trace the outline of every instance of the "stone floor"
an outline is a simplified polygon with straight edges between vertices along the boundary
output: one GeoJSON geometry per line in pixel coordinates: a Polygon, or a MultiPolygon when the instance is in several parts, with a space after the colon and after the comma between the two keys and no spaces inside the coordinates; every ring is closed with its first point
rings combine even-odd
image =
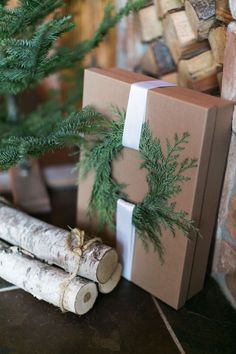
{"type": "MultiPolygon", "coordinates": [[[[224,298],[215,282],[209,277],[204,290],[192,299],[180,311],[175,311],[136,286],[125,280],[121,281],[118,287],[110,295],[100,295],[93,309],[87,314],[81,317],[70,313],[62,314],[60,310],[42,301],[38,301],[30,295],[0,279],[0,354],[107,354],[111,353],[134,354],[173,354],[177,353],[196,354],[236,354],[236,313],[224,298]]],[[[75,225],[75,211],[76,195],[75,190],[63,190],[51,191],[51,197],[53,209],[52,215],[43,216],[43,218],[59,226],[75,225]]]]}

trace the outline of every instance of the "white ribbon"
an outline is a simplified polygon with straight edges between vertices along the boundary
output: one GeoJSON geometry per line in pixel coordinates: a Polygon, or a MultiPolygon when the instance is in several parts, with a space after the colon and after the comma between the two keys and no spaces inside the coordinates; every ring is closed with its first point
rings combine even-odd
{"type": "Polygon", "coordinates": [[[156,88],[177,86],[175,84],[169,83],[159,80],[153,80],[151,81],[137,82],[131,85],[128,102],[123,134],[122,143],[124,147],[131,148],[137,150],[139,150],[140,141],[141,137],[142,126],[145,121],[146,117],[146,110],[147,104],[148,90],[156,88]]]}
{"type": "Polygon", "coordinates": [[[116,223],[117,226],[116,233],[117,251],[120,257],[121,262],[123,267],[123,275],[126,279],[130,280],[131,275],[133,255],[135,236],[135,228],[132,223],[133,210],[135,206],[134,204],[125,201],[119,198],[117,202],[116,223]]]}
{"type": "MultiPolygon", "coordinates": [[[[139,150],[142,128],[142,126],[146,119],[146,111],[148,94],[148,90],[155,88],[168,87],[177,86],[174,84],[158,80],[153,80],[151,81],[138,82],[131,85],[124,127],[122,142],[123,146],[137,150],[139,150]]],[[[116,229],[117,251],[120,256],[123,267],[123,276],[127,279],[131,281],[133,257],[135,242],[135,226],[132,224],[133,212],[135,205],[118,198],[117,204],[116,219],[116,229]]]]}

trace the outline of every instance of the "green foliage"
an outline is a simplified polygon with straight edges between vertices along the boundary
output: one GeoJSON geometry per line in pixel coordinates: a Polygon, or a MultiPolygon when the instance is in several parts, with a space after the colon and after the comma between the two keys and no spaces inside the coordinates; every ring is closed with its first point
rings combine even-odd
{"type": "Polygon", "coordinates": [[[122,142],[122,138],[124,123],[124,119],[121,119],[117,122],[111,121],[109,129],[100,134],[101,139],[100,141],[96,141],[87,146],[84,152],[84,158],[78,165],[81,169],[84,177],[92,170],[96,170],[96,178],[93,186],[90,204],[90,210],[91,214],[98,212],[101,225],[106,224],[112,228],[114,225],[114,212],[116,208],[117,198],[126,198],[122,192],[122,186],[112,179],[111,161],[116,158],[121,151],[122,147],[121,140],[122,142]]]}
{"type": "MultiPolygon", "coordinates": [[[[25,160],[29,156],[37,157],[43,153],[52,150],[62,147],[66,145],[73,146],[80,146],[85,144],[86,140],[85,136],[89,133],[90,136],[98,133],[106,127],[107,122],[102,115],[96,112],[91,107],[87,107],[77,113],[71,112],[66,119],[62,119],[61,114],[63,112],[58,110],[57,114],[53,115],[45,124],[37,119],[37,123],[41,123],[41,126],[32,123],[36,116],[33,114],[24,121],[21,126],[21,134],[18,136],[7,136],[1,139],[0,148],[0,165],[1,169],[6,169],[12,167],[17,163],[25,160]]],[[[38,112],[40,115],[40,108],[38,112]]]]}
{"type": "Polygon", "coordinates": [[[106,7],[103,20],[98,29],[94,34],[92,38],[77,44],[74,48],[61,47],[55,45],[58,38],[66,32],[70,31],[75,26],[71,21],[71,16],[66,16],[62,17],[59,13],[55,13],[54,18],[45,21],[45,17],[63,6],[63,1],[57,0],[48,0],[44,1],[34,0],[30,1],[24,0],[20,0],[20,6],[14,9],[8,9],[4,5],[0,5],[0,93],[5,94],[17,94],[29,87],[36,84],[49,75],[63,69],[72,67],[83,59],[85,55],[100,43],[111,28],[117,24],[123,16],[127,16],[131,11],[140,9],[145,4],[145,0],[128,1],[127,4],[116,13],[114,13],[114,8],[111,4],[106,7]]]}
{"type": "Polygon", "coordinates": [[[127,16],[130,12],[138,10],[145,4],[147,0],[128,0],[125,6],[116,12],[112,4],[106,7],[103,20],[92,38],[77,44],[74,48],[60,47],[58,41],[62,35],[75,27],[70,16],[63,16],[61,10],[64,5],[64,0],[19,0],[16,8],[7,7],[8,1],[0,0],[0,141],[0,169],[7,169],[20,161],[27,156],[37,156],[53,148],[58,148],[69,142],[77,145],[82,142],[80,133],[93,133],[93,127],[90,123],[88,114],[97,114],[91,111],[84,110],[77,114],[72,114],[76,109],[76,101],[80,92],[79,88],[70,93],[66,100],[62,103],[60,95],[55,95],[28,115],[23,114],[18,103],[20,94],[38,84],[49,75],[72,67],[75,73],[73,77],[76,82],[81,82],[81,61],[94,47],[98,46],[110,29],[118,23],[123,16],[127,16]],[[75,134],[79,134],[76,140],[75,134]]]}
{"type": "MultiPolygon", "coordinates": [[[[160,239],[162,235],[163,229],[167,229],[174,237],[177,229],[181,230],[185,236],[189,237],[191,230],[196,230],[192,221],[187,218],[187,212],[176,209],[176,204],[170,201],[181,192],[181,185],[190,179],[183,174],[190,169],[196,167],[196,159],[188,159],[180,160],[180,155],[185,146],[188,142],[189,134],[184,132],[182,136],[175,135],[173,145],[167,138],[166,143],[166,153],[164,153],[159,139],[154,138],[151,133],[148,124],[144,123],[140,145],[140,153],[143,160],[140,168],[145,168],[148,172],[147,176],[148,192],[143,201],[135,206],[133,216],[133,222],[139,235],[146,247],[149,240],[162,260],[163,256],[163,248],[160,239]]],[[[112,178],[111,162],[119,156],[123,149],[122,140],[125,112],[122,113],[117,110],[115,112],[119,119],[111,122],[109,128],[100,134],[100,139],[87,146],[82,159],[78,166],[83,172],[84,177],[91,171],[95,170],[95,179],[90,200],[90,213],[97,213],[102,225],[106,224],[110,227],[114,227],[114,217],[118,198],[126,199],[123,189],[124,185],[118,183],[112,178]]]]}
{"type": "Polygon", "coordinates": [[[0,41],[0,52],[1,56],[0,67],[0,93],[3,94],[11,93],[15,94],[25,89],[29,86],[42,80],[46,75],[46,68],[50,59],[48,56],[48,52],[52,47],[54,43],[62,33],[69,31],[74,26],[69,22],[70,16],[59,19],[55,19],[48,22],[37,27],[31,38],[27,40],[23,39],[4,39],[0,41]]]}

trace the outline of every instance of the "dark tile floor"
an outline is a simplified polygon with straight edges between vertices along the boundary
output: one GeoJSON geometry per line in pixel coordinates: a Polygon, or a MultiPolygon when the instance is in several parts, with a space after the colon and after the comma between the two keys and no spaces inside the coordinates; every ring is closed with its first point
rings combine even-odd
{"type": "MultiPolygon", "coordinates": [[[[100,295],[93,309],[87,315],[80,317],[69,313],[63,314],[56,308],[42,301],[37,300],[21,290],[1,291],[8,286],[11,290],[11,285],[0,279],[0,348],[0,354],[102,354],[116,353],[129,354],[173,354],[177,353],[196,354],[236,354],[236,313],[224,298],[215,282],[210,277],[203,292],[196,296],[180,310],[176,311],[152,297],[147,293],[129,282],[122,280],[114,292],[108,295],[100,295]]],[[[75,216],[76,194],[74,190],[51,192],[53,211],[51,216],[45,215],[40,217],[59,226],[75,225],[75,216]]]]}

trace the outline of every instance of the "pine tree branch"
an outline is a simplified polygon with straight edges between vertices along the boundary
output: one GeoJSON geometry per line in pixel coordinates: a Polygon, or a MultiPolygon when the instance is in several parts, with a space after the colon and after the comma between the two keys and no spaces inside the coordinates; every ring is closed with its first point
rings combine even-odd
{"type": "Polygon", "coordinates": [[[5,94],[17,94],[38,83],[47,76],[60,70],[73,67],[83,59],[87,53],[100,44],[100,43],[109,30],[119,22],[123,16],[127,16],[130,12],[140,9],[146,2],[146,0],[128,0],[127,4],[116,13],[114,13],[114,8],[111,4],[106,7],[104,18],[98,29],[92,38],[80,43],[72,49],[68,48],[59,47],[55,45],[58,38],[63,34],[71,30],[74,26],[70,16],[59,17],[40,23],[40,20],[55,9],[62,6],[62,1],[48,0],[44,2],[37,0],[28,1],[22,0],[21,2],[22,6],[14,9],[10,9],[0,6],[0,93],[5,94]]]}
{"type": "Polygon", "coordinates": [[[20,39],[6,39],[0,40],[0,55],[2,56],[2,60],[0,60],[0,93],[7,94],[15,94],[40,81],[45,77],[45,73],[42,67],[47,60],[49,51],[51,50],[55,42],[60,36],[61,34],[71,30],[73,26],[70,22],[70,16],[64,16],[66,17],[51,20],[37,27],[31,39],[26,40],[20,39]]]}
{"type": "Polygon", "coordinates": [[[42,0],[44,1],[36,0],[21,0],[20,3],[22,5],[12,9],[3,7],[6,5],[7,1],[3,1],[0,5],[0,38],[21,37],[25,35],[27,28],[38,23],[55,10],[60,8],[64,6],[64,2],[61,0],[42,0]]]}
{"type": "Polygon", "coordinates": [[[3,170],[11,167],[30,156],[35,157],[40,157],[43,153],[60,148],[66,145],[71,146],[80,146],[86,143],[86,139],[85,137],[88,133],[90,136],[104,130],[107,125],[107,122],[102,115],[96,112],[89,107],[87,107],[77,113],[72,113],[64,120],[62,116],[59,121],[53,123],[50,128],[50,133],[45,135],[45,125],[42,126],[43,130],[41,133],[36,136],[30,135],[15,136],[11,135],[0,140],[0,169],[3,170]]]}

